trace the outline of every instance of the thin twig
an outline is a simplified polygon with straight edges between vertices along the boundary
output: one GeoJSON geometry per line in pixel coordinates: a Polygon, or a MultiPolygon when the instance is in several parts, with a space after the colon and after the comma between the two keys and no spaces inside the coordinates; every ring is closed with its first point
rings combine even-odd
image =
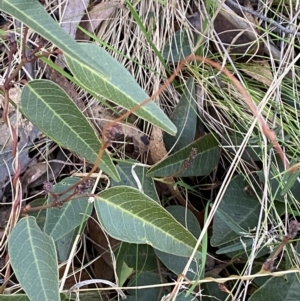
{"type": "Polygon", "coordinates": [[[293,30],[291,30],[283,26],[279,23],[268,17],[262,14],[247,7],[241,5],[236,2],[237,1],[231,0],[227,0],[228,4],[229,3],[236,8],[248,13],[276,27],[274,30],[274,31],[278,33],[283,32],[287,34],[290,34],[300,36],[300,32],[293,30]]]}

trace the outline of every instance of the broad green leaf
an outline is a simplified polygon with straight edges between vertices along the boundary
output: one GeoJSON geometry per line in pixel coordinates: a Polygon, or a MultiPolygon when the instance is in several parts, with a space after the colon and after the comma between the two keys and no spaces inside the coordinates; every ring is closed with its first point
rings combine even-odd
{"type": "Polygon", "coordinates": [[[127,264],[124,259],[129,250],[130,244],[124,242],[120,242],[119,247],[115,250],[116,266],[116,272],[118,280],[117,284],[119,287],[123,285],[128,278],[132,273],[134,269],[127,265],[127,264]]]}
{"type": "Polygon", "coordinates": [[[160,203],[155,186],[155,184],[152,178],[146,177],[147,168],[143,167],[139,165],[135,165],[139,161],[130,161],[126,162],[120,162],[117,166],[117,170],[121,179],[119,183],[113,180],[111,182],[111,187],[117,186],[121,186],[121,185],[133,187],[138,189],[141,187],[143,192],[148,196],[159,203],[160,203]]]}
{"type": "Polygon", "coordinates": [[[164,134],[164,142],[167,150],[172,149],[172,153],[177,151],[183,148],[193,142],[194,140],[196,129],[197,120],[196,107],[196,96],[194,79],[190,77],[187,81],[186,86],[179,102],[174,110],[170,119],[174,123],[177,128],[177,133],[174,137],[168,134],[164,134]]]}
{"type": "MultiPolygon", "coordinates": [[[[72,247],[76,234],[81,223],[86,221],[92,212],[93,206],[88,203],[88,197],[81,197],[65,203],[61,208],[55,208],[57,207],[47,209],[44,231],[54,239],[58,254],[59,260],[62,261],[66,260],[72,247]]],[[[52,192],[56,193],[60,193],[81,180],[77,177],[69,177],[53,186],[52,192]]],[[[70,191],[60,197],[60,199],[64,199],[74,192],[70,191]]],[[[50,196],[47,201],[48,204],[53,202],[53,197],[50,196]]],[[[83,193],[87,193],[91,190],[87,190],[83,193]]]]}
{"type": "MultiPolygon", "coordinates": [[[[165,209],[171,213],[173,217],[191,232],[195,237],[199,237],[200,233],[200,227],[199,223],[197,219],[191,211],[181,206],[170,206],[165,209]]],[[[166,253],[158,250],[154,250],[157,256],[163,263],[166,267],[177,275],[181,274],[185,267],[189,259],[189,258],[166,253]]],[[[198,276],[200,268],[201,260],[195,258],[192,262],[186,275],[188,279],[192,280],[198,276]]]]}
{"type": "Polygon", "coordinates": [[[134,286],[134,287],[138,286],[153,285],[153,287],[152,288],[142,289],[138,289],[128,290],[130,296],[128,296],[126,300],[131,301],[155,301],[159,300],[158,297],[159,297],[161,288],[159,287],[155,287],[155,283],[156,284],[162,283],[161,282],[160,276],[156,273],[144,272],[145,273],[141,273],[134,279],[129,283],[129,286],[134,286]]]}
{"type": "Polygon", "coordinates": [[[248,238],[242,240],[244,241],[241,242],[239,239],[238,241],[234,243],[219,249],[216,253],[217,254],[226,254],[230,252],[244,251],[246,249],[244,248],[251,249],[253,243],[253,239],[246,239],[248,238]],[[243,244],[241,243],[243,242],[243,244]]]}
{"type": "MultiPolygon", "coordinates": [[[[111,188],[98,194],[98,197],[95,202],[95,207],[98,218],[106,232],[111,236],[125,242],[150,245],[159,250],[177,255],[189,257],[191,254],[196,244],[196,238],[178,222],[162,207],[156,202],[145,195],[136,189],[130,187],[121,186],[111,188]]],[[[199,250],[196,254],[197,259],[202,256],[199,250]]]]}
{"type": "Polygon", "coordinates": [[[31,301],[47,300],[52,301],[60,300],[58,278],[57,258],[53,239],[45,233],[42,232],[36,223],[35,218],[31,217],[25,217],[20,220],[10,234],[8,242],[8,250],[11,264],[18,280],[31,301]]]}
{"type": "Polygon", "coordinates": [[[122,242],[128,245],[124,258],[125,263],[130,267],[131,267],[136,271],[152,271],[156,269],[157,268],[157,264],[156,255],[153,248],[151,246],[144,244],[130,244],[122,242]]]}
{"type": "MultiPolygon", "coordinates": [[[[116,104],[126,108],[129,110],[149,97],[140,87],[128,71],[117,61],[113,58],[102,48],[95,44],[87,43],[83,43],[78,46],[91,56],[84,59],[89,61],[89,65],[94,65],[95,70],[87,69],[82,63],[67,54],[66,55],[66,61],[74,76],[85,86],[96,95],[107,98],[116,104]],[[106,71],[106,77],[104,77],[98,72],[96,70],[101,70],[103,67],[106,71]]],[[[176,134],[176,128],[174,125],[161,109],[154,102],[150,102],[133,113],[156,126],[171,134],[176,134]]]]}
{"type": "Polygon", "coordinates": [[[261,204],[258,199],[245,189],[249,184],[244,180],[243,176],[236,176],[231,180],[215,215],[213,222],[213,234],[211,240],[211,245],[218,246],[229,242],[244,235],[243,231],[247,233],[256,227],[260,211],[261,204]]]}
{"type": "Polygon", "coordinates": [[[250,297],[249,301],[294,301],[300,299],[300,283],[298,274],[290,274],[283,277],[275,277],[271,278],[250,297]]]}
{"type": "Polygon", "coordinates": [[[186,30],[185,29],[181,29],[177,31],[176,31],[174,35],[171,38],[171,42],[167,42],[164,47],[163,50],[163,57],[167,60],[174,62],[178,62],[180,61],[189,55],[192,54],[192,50],[190,44],[190,38],[186,30]]]}
{"type": "MultiPolygon", "coordinates": [[[[202,296],[201,297],[201,301],[224,300],[232,300],[228,298],[228,294],[222,291],[221,290],[218,283],[214,282],[209,282],[207,283],[203,283],[201,286],[201,292],[202,296]]],[[[207,274],[204,276],[208,277],[212,276],[214,278],[219,278],[215,276],[217,275],[211,275],[207,274]]]]}
{"type": "MultiPolygon", "coordinates": [[[[51,208],[47,209],[46,219],[44,228],[45,232],[51,236],[55,241],[59,239],[64,236],[68,232],[77,228],[81,223],[83,221],[88,219],[92,211],[92,206],[88,202],[88,197],[81,197],[64,203],[61,208],[51,208]]],[[[56,193],[60,193],[67,189],[81,180],[77,177],[70,177],[66,178],[59,183],[53,186],[52,192],[56,193]]],[[[60,197],[60,199],[64,199],[73,193],[73,191],[70,191],[60,197]]],[[[49,204],[53,202],[53,197],[49,197],[47,202],[49,204]]],[[[89,189],[83,192],[88,193],[89,189]]]]}
{"type": "Polygon", "coordinates": [[[218,146],[218,142],[212,134],[208,134],[201,138],[200,138],[191,144],[182,149],[163,160],[159,162],[151,168],[147,174],[147,176],[154,177],[166,177],[170,176],[175,175],[179,177],[196,176],[201,176],[209,174],[218,164],[220,155],[220,151],[218,146]],[[192,151],[195,148],[197,151],[195,158],[190,160],[190,163],[187,168],[184,168],[185,161],[188,161],[192,151]]]}
{"type": "Polygon", "coordinates": [[[22,22],[45,38],[50,41],[63,51],[63,52],[68,53],[78,60],[84,62],[85,58],[88,54],[80,50],[77,43],[69,36],[49,14],[38,1],[34,0],[0,0],[0,9],[15,17],[17,19],[22,22]]]}
{"type": "Polygon", "coordinates": [[[67,233],[65,233],[62,237],[55,241],[55,244],[57,252],[58,261],[61,262],[68,260],[70,253],[72,249],[73,245],[74,242],[78,232],[78,228],[73,230],[72,230],[67,233]]]}
{"type": "MultiPolygon", "coordinates": [[[[1,293],[0,297],[0,301],[31,301],[26,294],[19,294],[20,293],[13,295],[11,294],[3,295],[1,293]]],[[[67,301],[71,300],[69,298],[69,296],[67,300],[64,294],[60,294],[60,301],[69,300],[67,301]]]]}
{"type": "MultiPolygon", "coordinates": [[[[75,75],[81,80],[83,84],[94,92],[105,97],[118,104],[128,109],[148,98],[147,95],[135,81],[127,70],[107,53],[105,50],[95,45],[86,44],[82,45],[75,42],[48,14],[38,1],[34,0],[2,0],[0,3],[0,9],[12,15],[32,29],[54,44],[63,51],[75,75]]],[[[139,110],[136,114],[168,132],[172,134],[176,134],[176,128],[170,121],[160,108],[153,103],[139,110]]]]}
{"type": "MultiPolygon", "coordinates": [[[[21,104],[24,115],[44,133],[58,144],[86,158],[89,162],[94,163],[101,146],[100,142],[93,129],[85,117],[69,97],[59,86],[52,82],[47,80],[35,80],[27,84],[23,89],[21,97],[21,104]]],[[[100,167],[117,181],[119,180],[118,174],[115,167],[107,153],[105,153],[101,159],[100,167]]]]}
{"type": "Polygon", "coordinates": [[[195,299],[195,297],[191,294],[188,296],[186,296],[186,292],[185,291],[181,291],[183,292],[180,292],[176,298],[176,301],[194,301],[195,299]]]}

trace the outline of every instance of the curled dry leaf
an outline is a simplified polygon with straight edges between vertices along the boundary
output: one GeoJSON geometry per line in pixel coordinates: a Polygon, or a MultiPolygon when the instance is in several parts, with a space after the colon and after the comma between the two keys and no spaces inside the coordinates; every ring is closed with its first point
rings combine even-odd
{"type": "Polygon", "coordinates": [[[166,157],[168,153],[165,147],[163,139],[163,135],[162,130],[157,127],[153,127],[152,132],[150,143],[149,145],[150,155],[152,159],[154,164],[158,162],[162,159],[166,157]]]}
{"type": "MultiPolygon", "coordinates": [[[[151,138],[149,146],[150,154],[152,160],[154,164],[158,163],[161,160],[166,157],[167,157],[168,153],[165,147],[163,139],[163,134],[162,130],[156,127],[153,127],[152,132],[151,138]]],[[[173,177],[168,177],[166,185],[169,191],[183,206],[187,206],[193,213],[197,215],[198,211],[182,196],[179,190],[174,188],[175,184],[175,181],[173,177]]]]}
{"type": "Polygon", "coordinates": [[[47,164],[43,162],[39,162],[41,163],[37,163],[29,167],[24,174],[21,179],[22,187],[24,193],[27,193],[28,186],[32,183],[34,182],[47,171],[47,164]]]}
{"type": "MultiPolygon", "coordinates": [[[[138,128],[135,125],[122,122],[120,122],[107,129],[107,134],[111,140],[115,140],[123,136],[127,136],[131,138],[133,142],[134,146],[136,152],[145,153],[148,149],[149,141],[146,135],[138,128]]],[[[90,108],[89,114],[91,117],[95,126],[102,131],[104,127],[106,127],[110,122],[116,118],[116,117],[112,115],[109,111],[100,105],[97,105],[90,108]]]]}

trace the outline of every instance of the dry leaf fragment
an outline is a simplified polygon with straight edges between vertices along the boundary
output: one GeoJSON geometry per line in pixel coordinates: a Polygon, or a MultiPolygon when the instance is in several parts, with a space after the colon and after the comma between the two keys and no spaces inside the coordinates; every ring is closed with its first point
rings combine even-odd
{"type": "MultiPolygon", "coordinates": [[[[106,134],[110,140],[115,140],[123,136],[127,136],[131,138],[133,142],[134,146],[136,152],[145,153],[148,149],[149,141],[146,135],[138,128],[134,125],[128,123],[120,122],[113,125],[106,129],[106,134]]],[[[108,110],[99,105],[91,107],[89,114],[92,118],[96,126],[102,131],[104,127],[106,127],[109,123],[109,122],[113,121],[116,117],[111,114],[108,110]]]]}
{"type": "Polygon", "coordinates": [[[89,15],[89,22],[87,22],[87,24],[86,29],[91,32],[92,32],[100,25],[102,21],[106,20],[113,14],[116,9],[122,7],[120,3],[120,1],[109,1],[107,2],[102,2],[94,6],[88,15],[89,15]]]}
{"type": "Polygon", "coordinates": [[[167,156],[168,154],[164,144],[162,130],[156,127],[153,127],[152,132],[151,138],[149,146],[150,151],[150,155],[152,159],[154,164],[158,162],[167,156]]]}
{"type": "Polygon", "coordinates": [[[29,185],[34,182],[47,171],[47,165],[45,162],[41,162],[33,165],[28,168],[22,177],[21,181],[22,185],[23,192],[26,193],[29,185]]]}
{"type": "Polygon", "coordinates": [[[241,69],[240,70],[244,72],[253,78],[269,87],[272,83],[273,75],[271,71],[270,64],[265,59],[264,61],[252,60],[251,63],[246,65],[241,69]]]}

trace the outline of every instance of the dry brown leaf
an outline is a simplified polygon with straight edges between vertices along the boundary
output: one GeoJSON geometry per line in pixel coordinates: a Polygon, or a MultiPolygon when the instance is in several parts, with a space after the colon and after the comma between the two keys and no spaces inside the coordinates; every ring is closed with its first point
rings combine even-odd
{"type": "Polygon", "coordinates": [[[21,179],[22,187],[24,193],[27,193],[28,187],[30,184],[34,182],[40,177],[47,172],[47,164],[43,162],[39,162],[41,163],[37,163],[29,167],[24,174],[21,179]]]}
{"type": "Polygon", "coordinates": [[[62,18],[61,22],[61,26],[74,40],[75,38],[77,29],[80,22],[89,3],[89,0],[74,0],[70,1],[66,1],[65,4],[63,11],[64,12],[62,18]]]}
{"type": "Polygon", "coordinates": [[[93,246],[97,251],[99,255],[101,255],[100,259],[96,260],[99,261],[95,265],[95,273],[100,276],[99,278],[104,279],[110,280],[111,275],[113,275],[113,268],[111,256],[107,239],[108,238],[111,248],[113,248],[119,244],[120,242],[117,240],[104,234],[102,230],[99,225],[95,221],[97,218],[95,213],[92,214],[93,218],[88,219],[88,234],[93,244],[93,246]]]}
{"type": "Polygon", "coordinates": [[[269,87],[272,83],[273,76],[268,61],[264,60],[265,61],[252,60],[250,64],[245,65],[243,69],[239,69],[244,72],[253,78],[269,87]]]}
{"type": "MultiPolygon", "coordinates": [[[[122,136],[127,136],[131,138],[133,142],[134,146],[136,152],[145,153],[148,149],[149,141],[146,135],[138,128],[134,125],[128,123],[120,122],[110,127],[112,128],[107,128],[107,133],[112,140],[116,140],[122,136]]],[[[117,118],[111,114],[110,111],[99,105],[97,105],[90,108],[89,113],[92,119],[95,126],[101,131],[102,131],[104,127],[108,125],[111,121],[117,118]]]]}
{"type": "Polygon", "coordinates": [[[163,139],[163,134],[162,130],[156,127],[153,127],[150,141],[149,145],[150,155],[152,159],[154,164],[155,164],[164,158],[168,155],[168,153],[165,147],[163,139]]]}
{"type": "Polygon", "coordinates": [[[214,27],[224,47],[228,50],[230,54],[238,54],[239,56],[244,55],[261,54],[263,53],[264,47],[263,43],[258,39],[255,33],[253,28],[249,24],[250,22],[255,24],[257,23],[256,19],[251,15],[246,15],[241,11],[237,8],[233,7],[228,2],[228,6],[222,3],[222,8],[216,17],[214,21],[214,27]],[[241,26],[240,21],[244,20],[242,19],[247,20],[243,23],[245,23],[247,28],[241,26]],[[225,6],[228,10],[224,10],[225,6]]]}
{"type": "MultiPolygon", "coordinates": [[[[163,134],[162,130],[156,127],[153,127],[149,146],[150,154],[152,160],[154,164],[155,164],[160,161],[166,157],[167,157],[168,153],[165,147],[163,139],[163,134]]],[[[196,214],[198,211],[190,204],[187,201],[181,194],[178,189],[174,188],[175,184],[175,180],[172,176],[167,179],[167,181],[166,185],[169,191],[183,206],[187,206],[192,212],[196,214]]]]}
{"type": "MultiPolygon", "coordinates": [[[[110,16],[114,13],[117,8],[121,8],[122,6],[119,1],[115,1],[101,2],[99,3],[93,7],[83,19],[80,25],[80,26],[84,28],[88,31],[92,33],[93,33],[98,26],[104,21],[110,18],[110,16]]],[[[86,40],[90,38],[82,32],[78,30],[77,38],[80,40],[86,40]]]]}

